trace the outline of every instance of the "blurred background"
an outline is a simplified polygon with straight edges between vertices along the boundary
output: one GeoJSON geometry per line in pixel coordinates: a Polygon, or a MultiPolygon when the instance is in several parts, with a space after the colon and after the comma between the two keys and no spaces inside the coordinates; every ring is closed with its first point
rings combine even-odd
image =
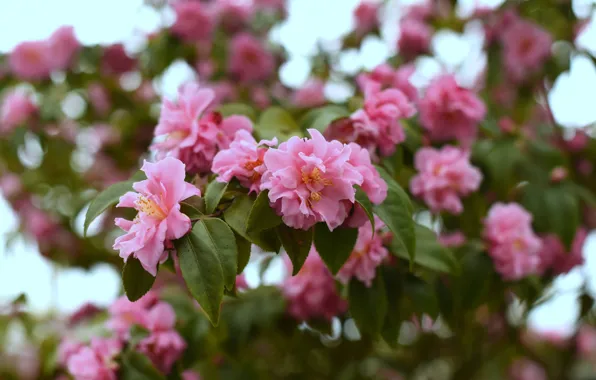
{"type": "MultiPolygon", "coordinates": [[[[0,52],[9,52],[21,41],[47,38],[58,26],[71,25],[82,44],[110,44],[121,41],[129,52],[141,51],[146,44],[145,35],[173,23],[173,14],[169,10],[158,11],[141,0],[0,0],[0,52]]],[[[120,294],[120,274],[106,264],[98,265],[87,271],[56,266],[39,254],[35,243],[22,237],[16,237],[7,244],[8,235],[17,225],[16,217],[4,199],[0,198],[0,303],[12,299],[20,293],[26,293],[31,310],[40,313],[51,311],[72,312],[88,301],[104,307],[108,305],[120,294]]],[[[358,0],[288,0],[289,18],[271,31],[270,38],[284,46],[291,58],[281,69],[281,79],[288,87],[299,88],[308,78],[311,62],[317,46],[327,50],[339,49],[339,39],[353,28],[352,14],[358,0]]],[[[484,32],[479,25],[470,22],[461,34],[448,30],[440,30],[434,35],[431,45],[432,54],[417,61],[413,81],[416,86],[423,86],[443,69],[455,73],[461,85],[472,85],[486,64],[487,58],[481,50],[484,32]]],[[[560,75],[549,94],[549,101],[556,121],[571,132],[574,128],[596,122],[596,109],[593,105],[596,86],[596,69],[591,59],[579,54],[572,59],[570,71],[560,75]]],[[[537,330],[554,332],[564,335],[572,333],[579,309],[576,295],[584,277],[589,278],[590,289],[596,290],[596,232],[592,231],[583,248],[586,264],[557,279],[552,290],[554,297],[534,310],[531,315],[531,322],[537,330]]],[[[400,31],[396,22],[383,23],[381,37],[367,37],[359,50],[354,49],[343,52],[338,63],[340,72],[355,73],[363,68],[371,69],[391,56],[400,31]]],[[[596,26],[592,12],[596,0],[572,0],[573,13],[588,22],[576,40],[578,47],[590,54],[596,54],[596,26]]],[[[158,94],[165,97],[174,96],[180,84],[195,78],[194,70],[182,62],[176,62],[152,84],[158,94]]],[[[325,94],[331,101],[342,101],[354,93],[353,84],[330,80],[325,86],[325,94]]],[[[477,7],[498,7],[501,0],[459,0],[458,12],[463,15],[469,14],[477,7]]],[[[397,20],[401,8],[418,0],[392,0],[383,17],[387,20],[397,20]]],[[[272,264],[264,280],[273,283],[282,277],[284,267],[279,262],[272,264]]],[[[257,262],[251,262],[246,271],[249,285],[256,286],[259,280],[257,262]]],[[[74,98],[61,106],[75,113],[82,105],[74,98]]],[[[37,153],[34,145],[25,157],[34,161],[37,153]]],[[[426,215],[419,215],[419,220],[424,221],[426,215]]],[[[82,217],[77,220],[82,229],[82,217]]],[[[516,311],[514,307],[511,312],[514,319],[516,311]]]]}

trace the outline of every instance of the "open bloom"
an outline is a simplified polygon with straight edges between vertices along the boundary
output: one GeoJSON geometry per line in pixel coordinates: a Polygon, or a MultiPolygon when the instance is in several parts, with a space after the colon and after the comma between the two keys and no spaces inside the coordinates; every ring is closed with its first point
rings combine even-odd
{"type": "Polygon", "coordinates": [[[163,136],[166,140],[155,144],[150,148],[156,151],[158,158],[169,156],[176,157],[187,165],[187,171],[200,173],[210,171],[214,156],[219,150],[228,148],[238,130],[252,131],[252,124],[249,118],[235,115],[225,118],[216,112],[205,114],[206,109],[213,104],[215,93],[210,89],[201,89],[197,83],[190,83],[181,87],[177,103],[165,99],[158,124],[154,132],[155,136],[163,136]]]}
{"type": "Polygon", "coordinates": [[[86,346],[81,348],[74,354],[70,356],[67,362],[67,366],[69,373],[73,376],[75,380],[117,380],[116,371],[118,368],[115,358],[120,352],[122,348],[122,343],[117,339],[107,339],[93,338],[90,346],[86,346]]]}
{"type": "Polygon", "coordinates": [[[322,79],[314,78],[307,81],[302,88],[298,89],[292,96],[292,103],[298,107],[305,107],[303,108],[316,107],[325,104],[326,100],[324,93],[324,89],[325,83],[322,79]]]}
{"type": "Polygon", "coordinates": [[[0,134],[4,134],[10,132],[20,125],[24,124],[37,114],[38,109],[29,95],[21,91],[13,91],[4,97],[0,111],[0,134]]]}
{"type": "Polygon", "coordinates": [[[389,254],[388,250],[383,245],[383,239],[379,232],[384,227],[384,223],[375,215],[375,234],[373,234],[372,224],[369,221],[359,228],[357,240],[353,251],[348,259],[337,274],[337,278],[344,284],[348,284],[351,278],[355,277],[369,288],[376,274],[376,269],[389,254]]]}
{"type": "Polygon", "coordinates": [[[110,317],[106,323],[107,327],[116,333],[120,337],[124,339],[127,337],[130,328],[134,325],[147,326],[147,313],[150,308],[158,302],[156,293],[150,291],[141,298],[135,302],[129,301],[126,296],[122,296],[115,301],[108,309],[110,317]]]}
{"type": "Polygon", "coordinates": [[[14,48],[9,57],[9,63],[12,73],[20,79],[25,80],[40,80],[49,77],[52,69],[50,63],[49,55],[51,54],[48,45],[45,41],[27,41],[21,43],[14,48]]]}
{"type": "Polygon", "coordinates": [[[584,228],[579,228],[577,231],[571,246],[570,252],[568,252],[559,238],[555,234],[550,234],[542,238],[542,253],[541,255],[543,259],[542,264],[543,269],[552,269],[553,273],[557,275],[567,273],[573,269],[574,267],[582,265],[584,262],[582,251],[585,240],[587,236],[587,230],[584,228]]]}
{"type": "MultiPolygon", "coordinates": [[[[288,301],[288,313],[298,320],[307,320],[313,318],[323,318],[329,320],[347,309],[347,302],[341,298],[337,291],[334,278],[314,248],[312,248],[304,264],[299,273],[286,279],[282,285],[282,290],[284,295],[288,301]]],[[[288,258],[287,263],[290,267],[291,265],[288,258]]]]}
{"type": "Polygon", "coordinates": [[[325,222],[332,231],[344,222],[355,200],[355,192],[354,185],[363,185],[364,176],[350,163],[351,147],[336,141],[326,141],[318,130],[308,129],[312,139],[302,139],[294,136],[277,148],[271,148],[264,154],[265,171],[262,177],[261,189],[269,189],[269,200],[288,226],[306,230],[318,222],[325,222]]]}
{"type": "Polygon", "coordinates": [[[71,26],[62,26],[51,35],[47,42],[50,53],[48,56],[50,67],[54,70],[65,70],[70,66],[77,52],[80,50],[81,46],[74,33],[74,28],[71,26]]]}
{"type": "Polygon", "coordinates": [[[433,212],[448,211],[454,214],[459,214],[464,210],[460,198],[471,193],[479,188],[482,178],[481,172],[470,164],[470,153],[451,146],[446,146],[439,150],[431,148],[422,148],[415,154],[415,166],[419,173],[410,181],[410,187],[412,194],[423,199],[433,212]]]}
{"type": "Polygon", "coordinates": [[[206,7],[204,3],[193,1],[178,1],[172,5],[176,16],[176,20],[173,26],[171,27],[172,33],[189,42],[205,40],[209,39],[215,25],[214,12],[206,7]]]}
{"type": "Polygon", "coordinates": [[[247,33],[241,33],[234,37],[230,44],[230,48],[228,64],[228,72],[236,77],[242,82],[261,81],[268,79],[273,72],[275,67],[275,60],[272,54],[263,46],[262,42],[255,37],[247,33]]]}
{"type": "Polygon", "coordinates": [[[138,212],[137,216],[134,221],[116,218],[116,225],[127,232],[116,240],[113,248],[120,251],[120,255],[125,261],[132,255],[138,259],[145,270],[154,276],[157,272],[157,264],[166,260],[168,255],[164,252],[164,245],[166,241],[179,239],[191,229],[191,222],[187,215],[180,213],[180,202],[192,196],[201,196],[200,190],[185,181],[185,165],[180,161],[170,156],[156,163],[145,162],[141,170],[147,175],[147,180],[133,183],[133,189],[137,192],[129,192],[122,196],[117,207],[126,207],[135,208],[138,212]]]}
{"type": "Polygon", "coordinates": [[[426,90],[425,94],[419,103],[420,119],[422,126],[429,132],[431,140],[438,141],[443,141],[455,139],[465,143],[470,143],[475,139],[478,123],[486,116],[486,106],[471,90],[458,86],[453,76],[447,75],[435,79],[426,90]]]}
{"type": "Polygon", "coordinates": [[[139,347],[140,351],[146,354],[163,373],[169,373],[174,362],[180,358],[186,346],[186,344],[180,335],[174,330],[175,320],[176,317],[174,311],[170,305],[164,302],[159,302],[147,313],[146,326],[151,333],[150,335],[139,342],[139,347]]]}
{"type": "Polygon", "coordinates": [[[548,32],[537,25],[519,18],[516,18],[508,27],[503,29],[501,36],[501,40],[503,45],[503,59],[505,68],[510,78],[517,82],[521,82],[531,74],[539,70],[551,53],[552,38],[548,32]]]}
{"type": "Polygon", "coordinates": [[[532,216],[520,206],[514,203],[505,204],[496,202],[490,209],[487,217],[484,221],[484,236],[489,244],[489,254],[493,260],[497,271],[507,280],[517,280],[538,272],[541,264],[541,241],[534,233],[531,226],[532,216]]]}
{"type": "Polygon", "coordinates": [[[263,158],[269,147],[277,145],[277,140],[275,137],[272,141],[263,140],[258,143],[248,131],[244,130],[240,130],[236,134],[234,141],[230,144],[229,148],[222,150],[214,157],[213,162],[212,171],[218,175],[217,181],[222,182],[230,182],[233,177],[237,178],[243,186],[249,188],[251,192],[259,192],[261,183],[261,178],[265,168],[263,158]]]}
{"type": "Polygon", "coordinates": [[[326,132],[326,136],[331,139],[336,139],[345,143],[354,142],[367,149],[372,156],[376,157],[377,148],[382,156],[390,156],[395,151],[396,145],[405,140],[405,134],[399,119],[408,118],[414,115],[416,111],[413,105],[401,90],[394,89],[388,89],[383,91],[370,91],[365,100],[363,109],[356,111],[349,120],[343,119],[331,124],[326,132]]]}
{"type": "Polygon", "coordinates": [[[78,341],[67,338],[64,338],[60,343],[57,350],[57,360],[58,364],[62,366],[66,366],[69,359],[81,349],[84,347],[84,344],[78,341]]]}

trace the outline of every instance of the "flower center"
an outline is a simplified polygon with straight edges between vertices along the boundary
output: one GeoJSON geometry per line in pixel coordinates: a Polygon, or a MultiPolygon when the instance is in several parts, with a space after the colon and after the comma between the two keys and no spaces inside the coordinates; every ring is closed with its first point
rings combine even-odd
{"type": "Polygon", "coordinates": [[[168,139],[172,138],[170,139],[182,140],[189,136],[190,132],[188,131],[182,130],[178,130],[173,132],[168,135],[168,139]]]}
{"type": "Polygon", "coordinates": [[[258,160],[250,161],[249,161],[244,164],[244,168],[247,170],[253,170],[257,167],[262,165],[263,163],[264,162],[260,159],[256,159],[258,160]]]}
{"type": "Polygon", "coordinates": [[[306,172],[302,172],[302,182],[308,187],[311,192],[309,199],[309,201],[313,201],[317,202],[321,200],[322,196],[320,191],[322,189],[316,190],[312,187],[319,187],[322,185],[323,189],[325,186],[330,186],[334,183],[329,179],[323,178],[320,170],[315,166],[310,173],[306,172]]]}
{"type": "Polygon", "coordinates": [[[167,215],[159,206],[156,202],[143,196],[139,196],[136,202],[137,208],[139,211],[144,213],[149,216],[157,218],[161,220],[166,219],[167,215]]]}

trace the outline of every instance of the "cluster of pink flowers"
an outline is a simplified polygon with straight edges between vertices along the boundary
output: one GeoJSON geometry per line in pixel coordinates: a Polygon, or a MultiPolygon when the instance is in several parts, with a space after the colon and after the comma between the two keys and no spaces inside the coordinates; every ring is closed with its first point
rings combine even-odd
{"type": "Polygon", "coordinates": [[[389,156],[394,153],[397,145],[405,140],[405,134],[399,120],[412,117],[416,111],[414,106],[403,92],[397,89],[392,88],[380,91],[370,90],[365,98],[364,107],[352,114],[349,120],[343,119],[331,124],[325,132],[327,138],[341,141],[345,143],[354,142],[368,150],[372,157],[377,157],[377,149],[382,156],[389,156]]]}
{"type": "Polygon", "coordinates": [[[47,40],[37,41],[30,41],[24,42],[16,46],[10,55],[9,60],[9,65],[12,72],[21,79],[26,80],[38,80],[48,78],[51,72],[69,68],[80,48],[80,44],[76,38],[72,27],[64,26],[54,32],[47,40]]]}
{"type": "Polygon", "coordinates": [[[275,58],[272,54],[263,44],[260,40],[248,33],[242,33],[237,35],[231,40],[229,48],[228,72],[242,82],[252,82],[266,80],[272,74],[275,69],[275,58]]]}
{"type": "Polygon", "coordinates": [[[59,350],[59,359],[66,367],[75,380],[87,380],[91,379],[98,380],[117,380],[116,372],[118,368],[116,358],[122,350],[123,344],[118,338],[92,338],[89,346],[70,341],[64,341],[59,350]]]}
{"type": "Polygon", "coordinates": [[[237,131],[243,130],[252,132],[252,122],[244,116],[232,116],[224,118],[218,112],[212,112],[205,114],[207,109],[213,106],[215,94],[211,89],[201,89],[197,83],[189,83],[180,88],[178,101],[174,102],[164,99],[162,110],[158,124],[154,132],[155,136],[165,137],[165,141],[156,143],[150,148],[157,153],[158,159],[167,156],[171,156],[177,158],[186,164],[186,170],[195,173],[205,173],[210,171],[214,156],[219,150],[228,148],[237,131]]]}
{"type": "Polygon", "coordinates": [[[584,264],[584,258],[582,252],[583,247],[588,231],[584,228],[579,228],[577,231],[571,246],[571,249],[568,253],[561,241],[556,235],[550,234],[542,238],[542,244],[543,248],[541,256],[542,256],[542,264],[541,266],[543,270],[551,269],[553,274],[557,275],[567,273],[575,267],[584,264]]]}
{"type": "Polygon", "coordinates": [[[398,69],[395,69],[388,64],[381,64],[373,69],[370,73],[361,73],[356,77],[356,81],[361,91],[365,94],[376,93],[382,89],[393,88],[400,90],[406,95],[411,102],[415,102],[418,98],[418,91],[414,85],[410,82],[410,78],[415,71],[415,66],[412,64],[401,65],[398,69]]]}
{"type": "Polygon", "coordinates": [[[132,221],[120,218],[115,220],[117,226],[127,232],[116,240],[113,248],[120,251],[120,256],[126,261],[132,255],[138,259],[145,270],[155,276],[157,272],[157,265],[167,259],[165,248],[166,242],[180,238],[186,234],[191,228],[191,222],[188,216],[180,212],[180,202],[192,196],[201,196],[200,190],[191,184],[185,182],[185,164],[174,158],[168,157],[156,163],[145,162],[141,170],[145,172],[147,180],[133,183],[133,189],[137,192],[128,192],[121,197],[117,207],[126,207],[135,208],[138,212],[137,217],[132,221]]]}
{"type": "Polygon", "coordinates": [[[175,23],[172,25],[171,30],[173,34],[189,42],[205,41],[209,41],[215,25],[215,9],[206,5],[203,2],[182,0],[183,1],[176,1],[173,6],[176,17],[175,23]]]}
{"type": "Polygon", "coordinates": [[[445,75],[437,78],[430,84],[419,103],[420,121],[423,127],[428,131],[430,138],[434,141],[446,141],[454,139],[467,144],[471,143],[476,137],[478,123],[483,120],[487,112],[486,107],[476,94],[470,90],[459,86],[452,75],[445,75]]]}
{"type": "Polygon", "coordinates": [[[506,71],[511,79],[516,82],[522,82],[530,75],[537,71],[551,55],[551,46],[553,42],[552,38],[547,31],[535,24],[515,16],[502,31],[500,37],[503,47],[503,61],[506,71]]]}
{"type": "Polygon", "coordinates": [[[381,231],[385,224],[379,218],[375,216],[375,232],[370,222],[367,222],[359,228],[357,240],[352,254],[337,274],[337,278],[344,284],[348,284],[352,277],[355,277],[369,288],[371,286],[376,274],[376,270],[388,256],[389,252],[383,244],[383,235],[381,231]]]}
{"type": "Polygon", "coordinates": [[[293,228],[308,229],[318,222],[325,222],[332,231],[346,221],[355,201],[355,185],[361,186],[373,203],[379,204],[386,198],[387,186],[371,163],[368,154],[355,144],[346,145],[336,141],[327,141],[319,131],[310,128],[311,139],[302,139],[294,136],[276,148],[269,148],[263,158],[265,169],[261,179],[261,190],[268,189],[270,203],[282,217],[285,224],[293,228]]]}
{"type": "MultiPolygon", "coordinates": [[[[303,266],[297,275],[286,278],[282,285],[282,290],[284,295],[288,301],[288,313],[298,320],[306,320],[319,318],[323,318],[329,320],[335,316],[347,310],[347,303],[338,293],[333,276],[313,247],[310,252],[303,266]]],[[[286,266],[291,267],[291,264],[288,258],[286,266]]]]}
{"type": "Polygon", "coordinates": [[[538,273],[542,262],[541,252],[542,242],[534,233],[531,226],[532,216],[518,204],[512,203],[507,204],[497,203],[492,206],[484,223],[485,227],[484,236],[489,244],[488,251],[494,262],[496,270],[505,280],[518,280],[529,275],[538,273]]]}
{"type": "Polygon", "coordinates": [[[415,154],[415,168],[420,172],[410,181],[410,188],[414,196],[421,197],[433,212],[447,211],[454,214],[460,214],[463,210],[463,206],[459,197],[468,195],[479,188],[482,178],[482,173],[470,164],[470,153],[453,146],[445,146],[439,150],[431,148],[422,148],[415,154]]]}
{"type": "Polygon", "coordinates": [[[0,109],[0,134],[7,134],[13,131],[17,127],[33,119],[36,115],[38,111],[38,107],[34,103],[30,95],[21,91],[13,91],[5,96],[2,101],[2,105],[0,109]]]}
{"type": "Polygon", "coordinates": [[[251,192],[259,192],[261,185],[261,177],[265,171],[264,156],[269,147],[277,145],[277,140],[275,137],[272,141],[264,140],[257,143],[253,136],[248,132],[244,130],[240,130],[236,134],[234,141],[230,144],[229,148],[222,150],[214,157],[213,162],[212,171],[218,175],[217,181],[224,182],[230,182],[233,178],[237,178],[243,186],[249,188],[251,192]]]}

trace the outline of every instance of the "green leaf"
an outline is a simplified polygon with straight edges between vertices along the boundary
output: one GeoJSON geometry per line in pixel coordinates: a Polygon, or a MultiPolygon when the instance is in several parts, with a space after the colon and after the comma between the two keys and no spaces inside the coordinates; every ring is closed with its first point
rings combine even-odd
{"type": "Polygon", "coordinates": [[[347,109],[341,106],[334,105],[330,105],[319,108],[313,110],[308,113],[303,119],[301,124],[307,129],[311,128],[316,129],[322,133],[323,133],[332,122],[338,119],[349,116],[349,113],[347,109]]]}
{"type": "Polygon", "coordinates": [[[253,233],[258,232],[276,227],[282,223],[282,219],[269,204],[268,190],[264,191],[260,192],[252,206],[252,207],[248,216],[247,227],[247,233],[253,233]]]}
{"type": "Polygon", "coordinates": [[[126,181],[124,182],[120,182],[112,185],[96,196],[94,200],[90,204],[85,216],[84,229],[84,234],[86,236],[89,225],[108,208],[113,206],[119,202],[119,198],[127,192],[132,190],[132,181],[126,181]]]}
{"type": "Polygon", "coordinates": [[[402,288],[400,274],[397,268],[388,266],[382,266],[380,270],[382,271],[386,297],[387,297],[387,311],[381,332],[383,339],[392,347],[397,347],[399,334],[403,318],[400,314],[400,308],[402,288]]]}
{"type": "Polygon", "coordinates": [[[251,233],[247,233],[247,221],[254,202],[250,196],[243,194],[237,196],[234,200],[231,206],[226,209],[224,213],[224,219],[235,232],[245,239],[257,245],[267,252],[278,252],[281,246],[281,244],[274,231],[267,230],[251,233]]]}
{"type": "Polygon", "coordinates": [[[570,249],[580,222],[580,213],[578,200],[574,195],[566,191],[562,188],[556,188],[548,189],[545,194],[545,206],[547,207],[550,227],[550,230],[558,235],[565,246],[570,249]]]}
{"type": "Polygon", "coordinates": [[[356,185],[356,193],[355,195],[356,203],[360,205],[367,215],[372,226],[373,237],[374,236],[375,230],[375,224],[373,210],[373,205],[368,196],[362,189],[360,186],[356,185]]]}
{"type": "Polygon", "coordinates": [[[439,308],[435,290],[432,286],[420,278],[413,275],[409,275],[404,277],[403,288],[403,295],[402,302],[410,309],[410,313],[414,313],[421,314],[426,313],[432,318],[436,318],[439,313],[439,308]]]}
{"type": "Polygon", "coordinates": [[[254,109],[247,104],[239,103],[230,103],[219,106],[217,110],[221,113],[223,117],[228,117],[234,115],[242,115],[247,117],[254,121],[256,120],[256,113],[254,109]]]}
{"type": "Polygon", "coordinates": [[[155,278],[143,268],[139,260],[133,257],[129,257],[124,266],[122,274],[122,279],[125,292],[127,297],[131,302],[135,302],[147,293],[153,285],[155,278]]]}
{"type": "Polygon", "coordinates": [[[180,206],[180,211],[191,219],[198,219],[205,216],[199,209],[192,205],[184,202],[181,202],[180,206]]]}
{"type": "Polygon", "coordinates": [[[121,355],[121,363],[118,378],[124,380],[165,380],[165,378],[153,365],[147,356],[135,351],[129,351],[121,355]]]}
{"type": "Polygon", "coordinates": [[[244,269],[248,263],[250,259],[251,251],[251,243],[239,235],[235,233],[236,247],[237,245],[238,253],[237,274],[241,274],[244,269]]]}
{"type": "Polygon", "coordinates": [[[373,337],[378,335],[381,331],[387,312],[388,307],[385,286],[381,272],[378,270],[376,276],[370,288],[358,280],[354,278],[350,281],[349,288],[349,297],[350,313],[354,319],[360,331],[373,337]]]}
{"type": "MultiPolygon", "coordinates": [[[[414,258],[414,262],[419,265],[434,271],[458,274],[460,270],[459,264],[452,251],[440,244],[435,233],[426,227],[418,224],[415,225],[416,235],[416,254],[414,258]]],[[[392,241],[392,253],[404,259],[409,259],[407,252],[405,252],[400,244],[395,245],[392,241]]]]}
{"type": "Polygon", "coordinates": [[[416,254],[416,240],[414,224],[412,217],[413,207],[407,194],[384,169],[377,166],[377,170],[388,185],[388,190],[387,197],[382,204],[373,206],[376,215],[380,217],[394,234],[394,243],[401,245],[408,254],[412,265],[416,254]]]}
{"type": "Polygon", "coordinates": [[[330,270],[335,275],[340,270],[349,257],[353,250],[358,236],[358,229],[352,228],[345,228],[339,227],[331,231],[325,223],[316,223],[314,231],[314,240],[315,246],[320,256],[330,270]]]}
{"type": "Polygon", "coordinates": [[[218,324],[220,308],[225,286],[224,274],[220,258],[214,247],[213,239],[203,220],[199,220],[194,226],[191,232],[180,239],[176,240],[175,244],[179,259],[180,266],[183,277],[189,290],[193,296],[199,303],[214,326],[218,324]]]}
{"type": "Polygon", "coordinates": [[[205,236],[209,239],[207,242],[212,250],[216,253],[220,260],[223,272],[225,284],[226,288],[230,289],[234,286],[237,273],[237,261],[238,259],[235,235],[227,224],[220,219],[214,218],[207,218],[201,221],[204,225],[205,229],[205,236]]]}
{"type": "Polygon", "coordinates": [[[212,214],[217,207],[228,187],[228,183],[218,182],[217,180],[213,180],[207,187],[204,199],[205,199],[206,211],[207,214],[212,214]]]}
{"type": "Polygon", "coordinates": [[[136,324],[131,326],[129,330],[129,334],[130,338],[128,338],[128,343],[130,347],[134,347],[142,340],[150,335],[150,331],[145,328],[139,325],[136,325],[136,324]]]}
{"type": "Polygon", "coordinates": [[[294,229],[283,224],[277,227],[277,232],[282,244],[292,263],[293,270],[292,275],[296,275],[302,267],[311,249],[313,237],[313,230],[312,228],[308,230],[294,229]]]}
{"type": "Polygon", "coordinates": [[[256,131],[261,139],[272,139],[276,137],[281,141],[287,140],[293,136],[302,136],[302,132],[299,126],[293,118],[287,111],[280,107],[275,106],[269,108],[263,112],[255,128],[256,131]]]}

